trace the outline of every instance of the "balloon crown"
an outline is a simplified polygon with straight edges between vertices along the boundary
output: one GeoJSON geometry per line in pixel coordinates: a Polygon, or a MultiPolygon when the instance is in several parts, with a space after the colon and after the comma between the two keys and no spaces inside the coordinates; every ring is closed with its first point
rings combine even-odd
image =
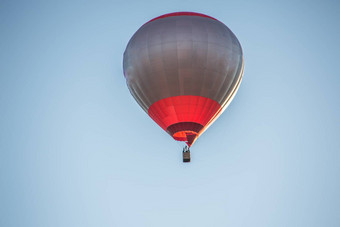
{"type": "Polygon", "coordinates": [[[204,14],[193,12],[172,12],[174,13],[170,13],[162,15],[150,20],[150,21],[146,22],[149,23],[156,20],[165,18],[169,17],[178,16],[197,16],[209,18],[214,20],[218,20],[210,16],[204,14]]]}

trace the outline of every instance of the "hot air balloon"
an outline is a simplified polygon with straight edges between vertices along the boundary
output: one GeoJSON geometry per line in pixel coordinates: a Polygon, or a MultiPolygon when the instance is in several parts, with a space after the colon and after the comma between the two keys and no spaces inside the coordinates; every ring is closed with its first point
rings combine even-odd
{"type": "MultiPolygon", "coordinates": [[[[190,147],[203,132],[214,122],[227,107],[232,100],[238,89],[242,79],[244,64],[242,49],[238,39],[226,25],[214,18],[203,14],[191,12],[178,12],[163,15],[155,18],[142,25],[130,40],[125,50],[123,64],[125,78],[130,92],[137,102],[150,117],[165,131],[177,141],[183,141],[190,147]]],[[[185,152],[190,151],[186,148],[185,152]]]]}

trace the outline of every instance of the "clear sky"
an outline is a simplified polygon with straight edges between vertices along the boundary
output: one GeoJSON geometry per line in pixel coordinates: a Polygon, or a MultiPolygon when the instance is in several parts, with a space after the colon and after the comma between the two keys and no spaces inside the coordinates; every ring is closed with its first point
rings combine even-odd
{"type": "Polygon", "coordinates": [[[227,1],[185,1],[181,0],[171,1],[6,1],[0,2],[0,226],[7,227],[130,226],[146,227],[203,226],[261,227],[300,226],[340,226],[340,77],[338,68],[340,56],[340,5],[335,1],[245,1],[241,0],[227,1]],[[147,21],[160,15],[176,11],[192,11],[207,14],[225,23],[237,36],[243,48],[245,59],[245,74],[237,95],[227,110],[192,146],[192,163],[183,165],[181,158],[182,145],[176,142],[150,119],[137,104],[128,91],[122,71],[123,53],[127,43],[136,30],[147,21]]]}

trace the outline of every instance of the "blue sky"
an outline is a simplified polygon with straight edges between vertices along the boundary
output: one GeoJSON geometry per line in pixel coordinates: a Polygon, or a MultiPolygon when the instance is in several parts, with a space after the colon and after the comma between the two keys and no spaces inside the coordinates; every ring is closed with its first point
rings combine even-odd
{"type": "Polygon", "coordinates": [[[334,1],[145,1],[1,1],[0,6],[0,226],[142,226],[340,226],[340,167],[339,74],[337,69],[340,56],[339,2],[334,1]],[[236,34],[243,48],[245,59],[244,78],[237,95],[227,110],[192,146],[192,162],[184,165],[181,160],[181,145],[164,132],[146,115],[129,94],[122,71],[123,53],[127,43],[136,30],[148,20],[163,14],[177,11],[192,11],[207,14],[223,22],[236,34]]]}

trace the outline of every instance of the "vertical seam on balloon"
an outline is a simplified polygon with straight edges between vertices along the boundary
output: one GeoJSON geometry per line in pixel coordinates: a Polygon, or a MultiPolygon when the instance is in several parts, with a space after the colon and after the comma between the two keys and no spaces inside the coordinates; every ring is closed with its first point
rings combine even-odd
{"type": "MultiPolygon", "coordinates": [[[[176,59],[177,63],[176,61],[177,69],[177,74],[179,86],[180,92],[179,90],[179,95],[182,95],[183,85],[181,84],[180,77],[180,73],[178,57],[178,40],[177,33],[178,35],[177,31],[178,27],[177,25],[178,19],[176,18],[175,28],[176,34],[176,46],[175,51],[176,49],[176,59]]],[[[176,113],[177,122],[178,120],[178,116],[176,111],[174,108],[174,112],[176,113]]],[[[172,105],[174,101],[174,100],[171,99],[172,105]]],[[[180,101],[180,105],[182,105],[181,100],[180,101]]]]}
{"type": "MultiPolygon", "coordinates": [[[[219,88],[217,90],[216,88],[216,93],[214,99],[218,101],[220,104],[221,100],[224,100],[225,94],[228,94],[228,92],[234,81],[236,76],[236,73],[233,73],[232,76],[231,82],[227,88],[228,89],[224,89],[226,86],[226,81],[228,82],[230,78],[230,77],[225,76],[219,88]],[[225,90],[225,92],[222,91],[225,90]],[[220,93],[224,92],[223,93],[223,94],[220,93]]],[[[233,48],[232,48],[229,55],[228,56],[228,58],[226,58],[227,56],[223,56],[226,63],[226,68],[225,72],[218,72],[219,74],[226,73],[226,75],[231,75],[229,74],[228,73],[229,69],[232,68],[232,62],[231,64],[227,62],[230,62],[229,59],[232,59],[234,53],[233,48]]],[[[230,34],[226,37],[229,37],[229,45],[231,44],[232,47],[234,46],[232,42],[233,42],[233,39],[230,39],[230,36],[234,36],[228,28],[226,26],[226,32],[230,34]]],[[[226,49],[227,50],[229,50],[230,49],[225,46],[222,47],[226,49]]],[[[214,45],[216,45],[215,43],[214,45]]]]}
{"type": "MultiPolygon", "coordinates": [[[[206,53],[205,58],[206,56],[206,65],[208,64],[207,60],[208,62],[209,45],[209,33],[206,26],[206,23],[204,23],[204,27],[207,35],[207,40],[206,53]]],[[[204,81],[205,82],[208,76],[208,70],[209,69],[205,68],[204,81]]],[[[207,104],[207,103],[205,100],[203,107],[203,109],[205,109],[207,104]]],[[[203,85],[202,87],[202,88],[206,86],[204,86],[205,83],[201,84],[203,85]]],[[[208,93],[210,93],[209,90],[208,93]]],[[[207,95],[210,96],[210,95],[211,94],[207,95]]],[[[205,127],[205,125],[202,126],[205,127]]],[[[200,117],[202,117],[201,115],[200,117]]],[[[199,135],[198,136],[199,138],[199,135]]]]}
{"type": "MultiPolygon", "coordinates": [[[[192,26],[193,28],[192,22],[192,18],[190,18],[190,44],[191,42],[190,49],[190,66],[191,76],[193,80],[195,79],[193,73],[193,35],[192,26]]],[[[191,95],[192,94],[188,94],[190,95],[189,100],[189,107],[188,111],[190,112],[190,104],[195,104],[193,99],[191,95]]],[[[193,92],[193,84],[191,80],[188,85],[188,88],[190,92],[193,92]]],[[[197,110],[197,105],[195,109],[197,110]]]]}
{"type": "MultiPolygon", "coordinates": [[[[203,67],[204,70],[203,81],[202,85],[201,85],[199,93],[202,98],[202,91],[205,86],[205,84],[207,77],[207,71],[206,67],[203,67]]],[[[208,43],[205,49],[205,66],[207,63],[208,47],[208,43]]],[[[208,31],[207,33],[206,23],[203,23],[204,26],[203,26],[205,30],[205,34],[207,35],[207,44],[209,40],[208,31]]],[[[205,108],[206,102],[204,102],[203,107],[204,108],[205,108]]],[[[200,114],[199,118],[203,117],[200,114]]],[[[196,111],[197,113],[197,108],[196,111]]],[[[204,128],[204,125],[203,126],[204,128]]]]}
{"type": "MultiPolygon", "coordinates": [[[[136,85],[138,88],[140,94],[144,97],[142,100],[144,100],[144,98],[145,98],[145,101],[144,101],[143,102],[148,109],[152,104],[151,100],[149,98],[140,88],[139,84],[141,84],[143,88],[144,87],[145,87],[144,81],[138,76],[138,83],[139,81],[138,85],[136,82],[136,85]]],[[[148,41],[149,36],[149,32],[146,32],[147,37],[147,41],[145,49],[147,53],[148,58],[147,58],[149,62],[149,66],[151,66],[151,64],[149,56],[149,39],[148,41]]]]}
{"type": "MultiPolygon", "coordinates": [[[[226,76],[223,79],[223,80],[218,89],[216,89],[216,94],[214,98],[220,103],[223,98],[228,91],[230,87],[233,82],[230,83],[227,89],[226,88],[224,93],[223,91],[224,89],[226,81],[229,81],[230,77],[226,76]],[[224,95],[220,94],[223,92],[223,94],[224,95]]],[[[232,59],[233,53],[233,51],[231,51],[231,56],[230,54],[229,59],[222,59],[227,62],[226,71],[224,72],[228,75],[229,75],[228,72],[229,69],[233,67],[229,66],[234,63],[231,62],[231,64],[228,64],[228,60],[231,59],[232,59]]],[[[232,78],[232,82],[234,79],[236,74],[234,73],[232,78]]],[[[217,72],[218,74],[222,74],[222,72],[217,72]]],[[[232,40],[228,41],[231,42],[232,40]]]]}
{"type": "MultiPolygon", "coordinates": [[[[164,27],[162,27],[160,33],[161,33],[160,38],[161,43],[160,47],[161,46],[162,59],[161,57],[162,65],[162,69],[163,73],[162,75],[164,79],[167,83],[168,85],[169,83],[168,76],[166,75],[168,75],[166,71],[168,71],[165,68],[166,63],[164,59],[165,53],[164,48],[164,44],[167,44],[164,41],[164,37],[163,35],[164,31],[164,27]]],[[[170,97],[172,93],[171,89],[173,88],[166,86],[163,88],[161,89],[166,89],[167,91],[167,95],[165,96],[170,97]]]]}
{"type": "Polygon", "coordinates": [[[209,37],[208,32],[206,27],[206,23],[203,23],[203,26],[205,30],[205,32],[207,39],[205,51],[205,66],[203,66],[204,73],[203,77],[203,79],[204,77],[203,82],[201,86],[199,94],[202,96],[202,91],[205,86],[206,81],[207,77],[207,68],[206,68],[208,56],[208,47],[209,37]]]}

